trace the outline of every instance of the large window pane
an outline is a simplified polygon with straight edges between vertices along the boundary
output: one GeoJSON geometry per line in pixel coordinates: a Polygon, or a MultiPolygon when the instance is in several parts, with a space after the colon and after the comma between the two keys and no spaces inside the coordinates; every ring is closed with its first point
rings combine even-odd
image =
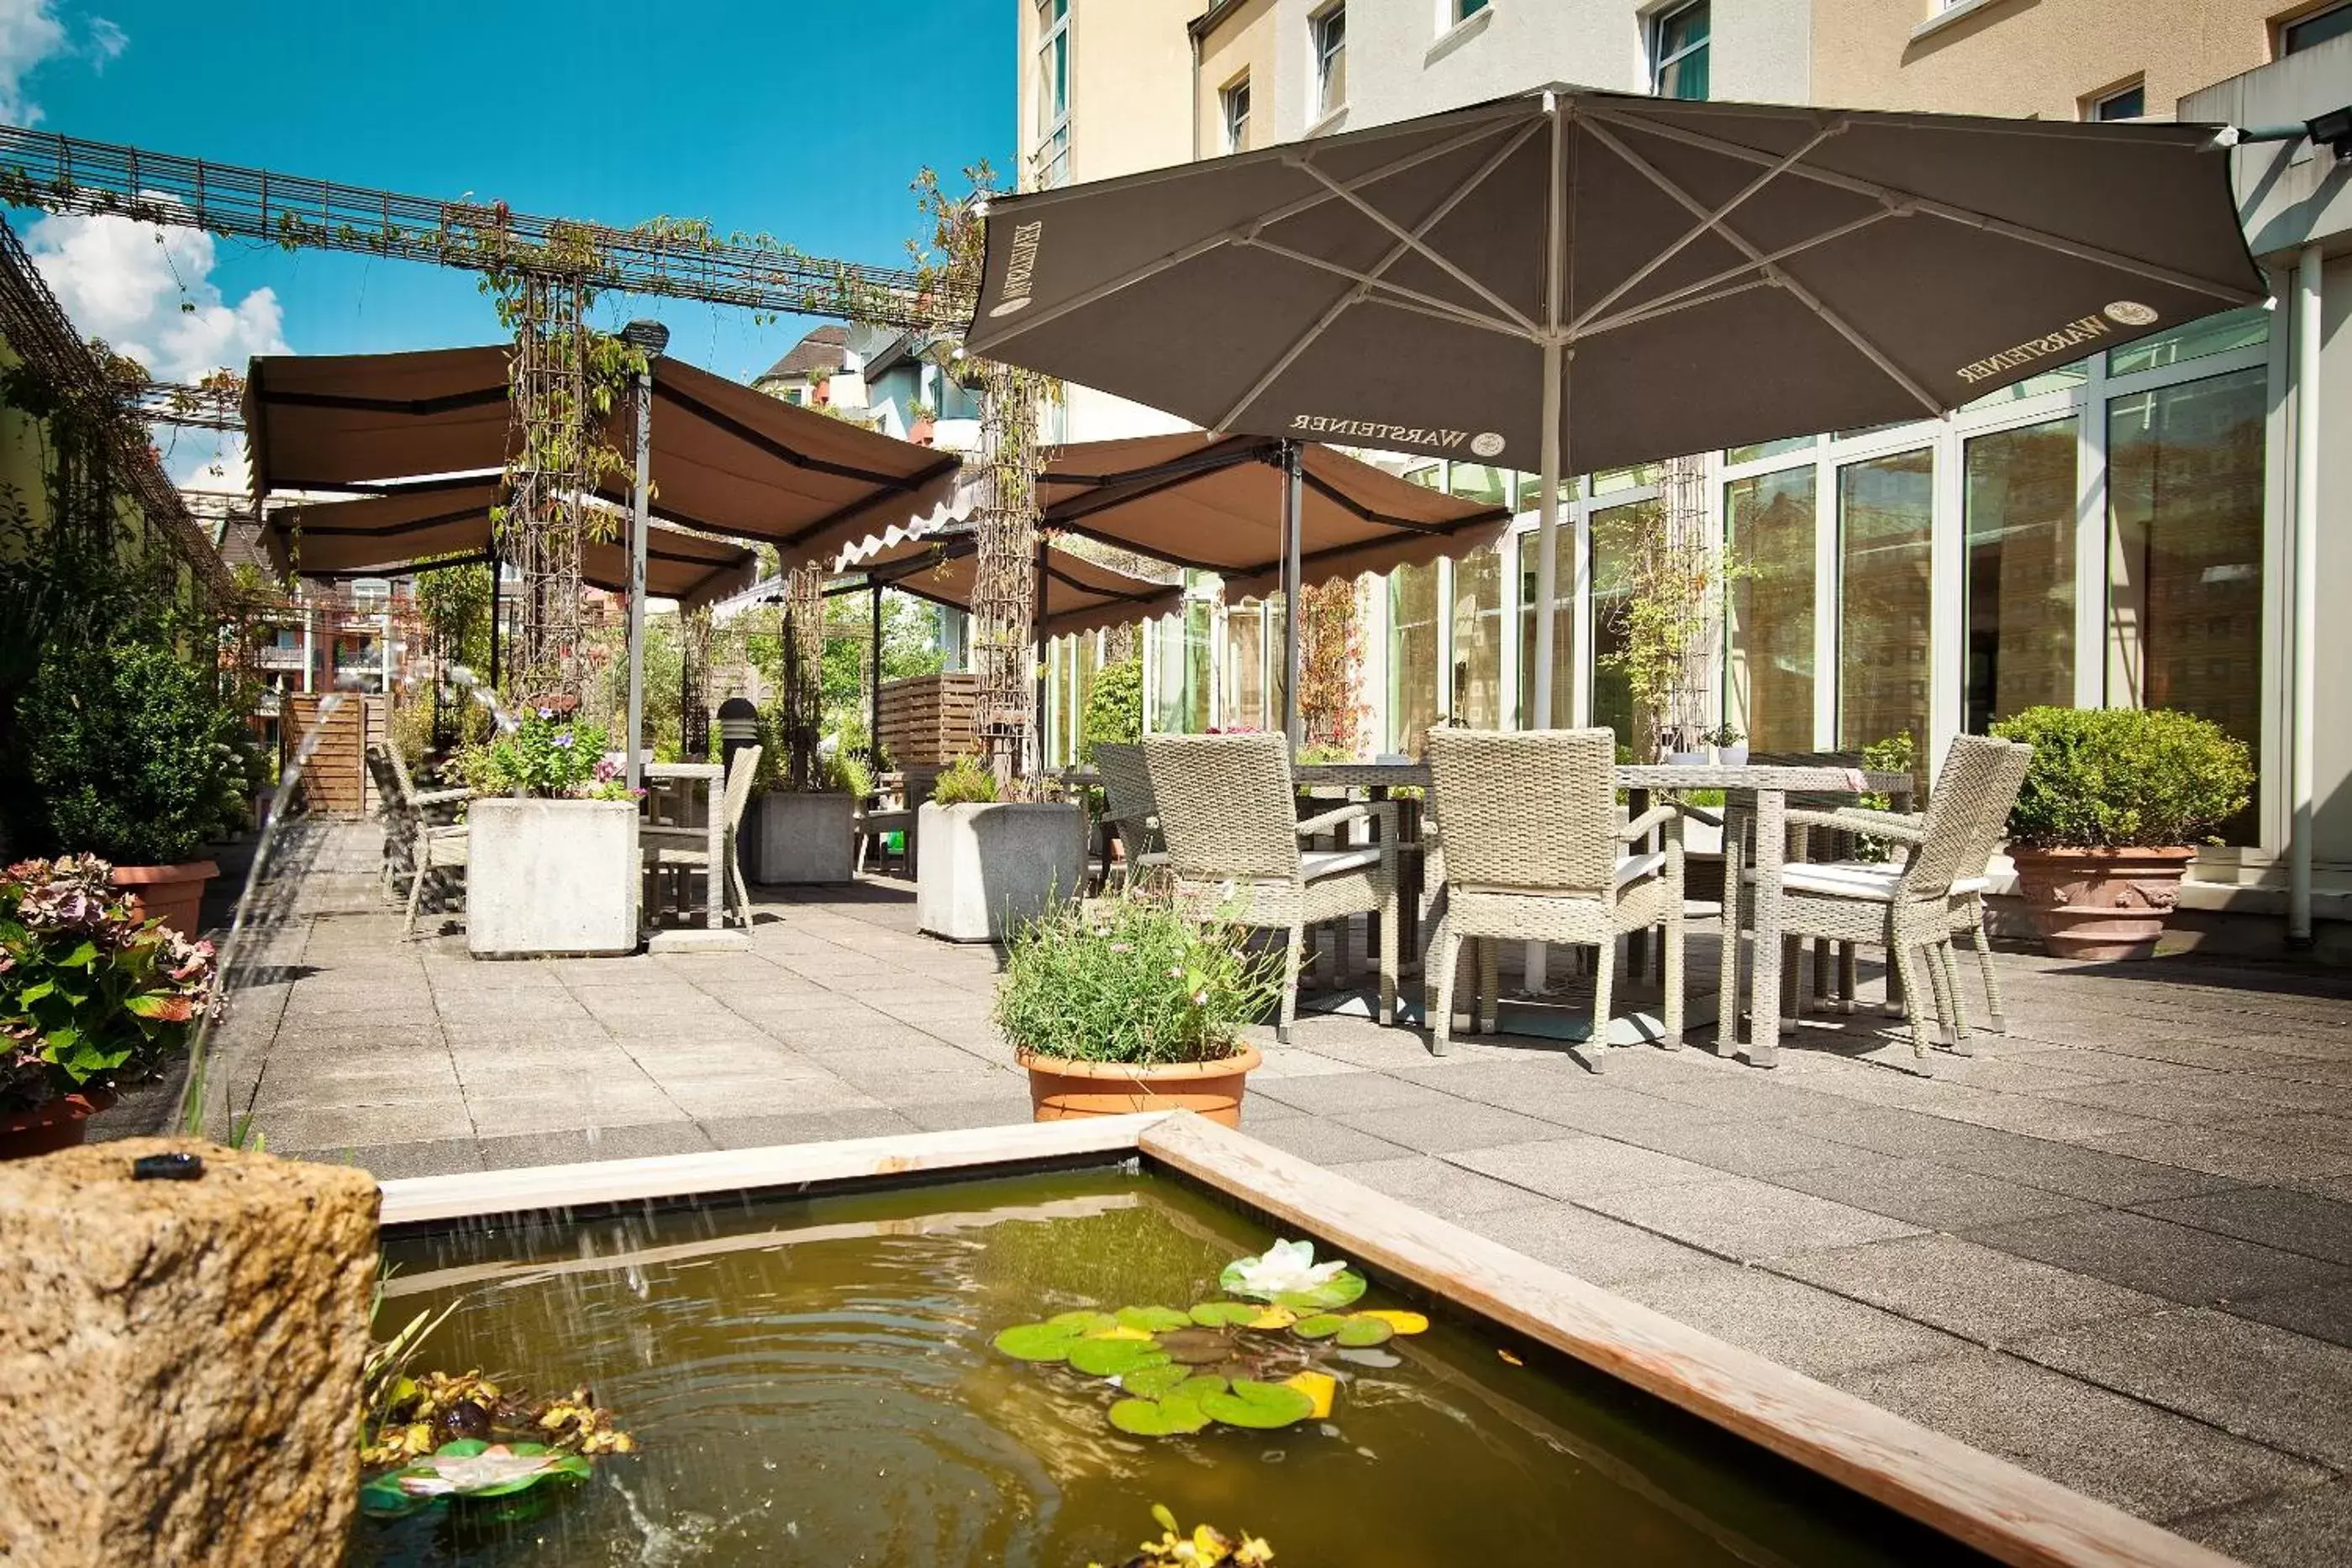
{"type": "Polygon", "coordinates": [[[1746,568],[1729,585],[1726,715],[1757,750],[1808,750],[1813,747],[1815,470],[1808,466],[1734,481],[1725,487],[1727,537],[1733,558],[1746,568]]]}
{"type": "Polygon", "coordinates": [[[1630,588],[1629,573],[1631,552],[1642,532],[1663,527],[1662,505],[1654,500],[1594,511],[1591,518],[1593,623],[1593,658],[1591,669],[1592,724],[1612,728],[1622,747],[1631,747],[1634,741],[1633,702],[1627,675],[1604,662],[1622,649],[1625,637],[1622,613],[1630,588]]]}
{"type": "MultiPolygon", "coordinates": [[[[2109,401],[2110,635],[2116,639],[2108,702],[2185,710],[2211,720],[2260,752],[2264,370],[2252,369],[2109,401]]],[[[2220,831],[2231,842],[2252,842],[2257,824],[2252,808],[2220,831]]]]}
{"type": "Polygon", "coordinates": [[[1151,727],[1156,733],[1198,733],[1208,728],[1213,605],[1206,597],[1187,596],[1180,611],[1151,622],[1155,689],[1151,727]]]}
{"type": "Polygon", "coordinates": [[[1737,465],[1812,449],[1818,441],[1817,436],[1804,436],[1728,448],[1724,455],[1727,464],[1737,465]]]}
{"type": "Polygon", "coordinates": [[[1455,462],[1450,465],[1449,490],[1455,496],[1496,506],[1503,505],[1511,489],[1512,470],[1481,463],[1455,462]]]}
{"type": "Polygon", "coordinates": [[[2202,319],[2175,330],[2109,352],[2109,373],[2117,375],[2178,363],[2267,342],[2271,312],[2263,306],[2251,306],[2202,319]]]}
{"type": "Polygon", "coordinates": [[[1390,576],[1389,716],[1389,750],[1409,755],[1419,755],[1426,728],[1437,719],[1437,597],[1435,567],[1398,567],[1390,576]]]}
{"type": "Polygon", "coordinates": [[[1575,612],[1575,532],[1570,519],[1564,516],[1557,532],[1555,554],[1555,608],[1551,655],[1553,676],[1551,711],[1548,726],[1535,719],[1537,615],[1540,535],[1531,531],[1517,535],[1517,560],[1519,575],[1519,654],[1517,715],[1518,728],[1568,728],[1572,722],[1571,672],[1574,667],[1575,612]]]}
{"type": "Polygon", "coordinates": [[[1499,549],[1488,548],[1458,559],[1453,569],[1452,645],[1453,668],[1450,710],[1454,722],[1475,728],[1496,729],[1503,726],[1501,647],[1504,632],[1501,615],[1502,558],[1499,549]]]}
{"type": "Polygon", "coordinates": [[[1227,608],[1221,674],[1220,709],[1221,727],[1228,731],[1278,727],[1278,718],[1269,717],[1265,678],[1265,615],[1263,604],[1255,601],[1227,608]]]}
{"type": "Polygon", "coordinates": [[[1933,449],[1922,449],[1843,467],[1838,470],[1841,568],[1839,723],[1840,746],[1854,749],[1907,732],[1926,752],[1929,686],[1930,528],[1933,496],[1933,449]]]}
{"type": "Polygon", "coordinates": [[[2073,416],[1977,437],[1966,445],[1965,499],[1968,626],[1964,722],[1967,732],[1983,734],[1993,721],[2041,704],[2072,706],[2074,689],[2074,519],[2078,421],[2073,416]]]}

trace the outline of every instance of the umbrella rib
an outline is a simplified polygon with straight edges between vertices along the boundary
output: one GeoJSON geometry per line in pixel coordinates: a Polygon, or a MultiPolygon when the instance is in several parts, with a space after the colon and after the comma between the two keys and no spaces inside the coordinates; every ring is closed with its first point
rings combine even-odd
{"type": "MultiPolygon", "coordinates": [[[[1660,295],[1643,304],[1601,320],[1576,334],[1581,338],[1633,324],[1694,305],[1706,303],[1754,287],[1765,279],[1755,279],[1728,289],[1720,287],[1757,269],[1758,262],[1746,261],[1660,295]]],[[[1764,262],[1776,262],[1832,241],[1898,215],[1894,209],[1883,208],[1812,237],[1765,254],[1764,262]]]]}
{"type": "Polygon", "coordinates": [[[1501,318],[1478,314],[1463,306],[1381,278],[1373,278],[1326,259],[1261,237],[1239,243],[1361,283],[1369,283],[1382,293],[1372,296],[1368,302],[1423,306],[1423,313],[1440,316],[1462,325],[1486,329],[1518,338],[1526,336],[1518,327],[1501,318]]]}
{"type": "Polygon", "coordinates": [[[1840,116],[1821,126],[1807,142],[1770,166],[1711,212],[1569,323],[1567,331],[1572,336],[1706,233],[1716,230],[1730,214],[1828,141],[1846,129],[1849,121],[1840,116]]]}
{"type": "MultiPolygon", "coordinates": [[[[1213,424],[1214,428],[1225,428],[1248,407],[1331,327],[1349,306],[1369,297],[1372,289],[1384,286],[1384,275],[1410,251],[1433,256],[1423,238],[1491,176],[1539,128],[1539,121],[1526,125],[1517,135],[1507,140],[1407,234],[1400,232],[1398,243],[1365,274],[1335,266],[1334,269],[1355,279],[1357,288],[1343,292],[1304,333],[1300,334],[1213,424]]],[[[1434,305],[1446,303],[1433,297],[1415,294],[1434,305]]],[[[1320,173],[1310,168],[1308,172],[1321,179],[1320,173]]]]}
{"type": "Polygon", "coordinates": [[[1498,333],[1522,342],[1527,342],[1527,334],[1509,323],[1465,314],[1452,308],[1438,308],[1410,299],[1376,293],[1366,299],[1365,303],[1418,314],[1453,325],[1468,327],[1498,333]]]}
{"type": "Polygon", "coordinates": [[[1335,195],[1430,262],[1482,298],[1518,327],[1531,341],[1540,335],[1538,326],[1493,290],[1432,247],[1426,246],[1384,213],[1316,166],[1308,157],[1303,155],[1293,160],[1293,164],[1323,184],[1335,195]]]}
{"type": "MultiPolygon", "coordinates": [[[[2222,283],[1901,188],[1813,166],[1798,166],[1790,172],[1801,178],[1989,232],[2236,303],[2245,302],[2252,297],[2242,286],[2222,283]]],[[[1773,155],[1741,143],[1615,110],[1594,109],[1590,113],[1626,127],[1750,163],[1769,163],[1773,155]]]]}
{"type": "MultiPolygon", "coordinates": [[[[1327,187],[1191,243],[1093,286],[1062,302],[1024,315],[1010,326],[997,328],[991,343],[1000,345],[1167,270],[1339,198],[1338,191],[1327,187]]],[[[1471,131],[1373,168],[1345,182],[1348,188],[1372,184],[1474,144],[1496,133],[1495,124],[1483,124],[1471,131]]]]}
{"type": "MultiPolygon", "coordinates": [[[[1727,223],[1717,223],[1714,229],[1749,258],[1752,265],[1762,268],[1765,279],[1790,293],[1933,415],[1941,416],[1946,406],[1874,343],[1787,272],[1765,258],[1762,252],[1727,223]]],[[[1588,125],[1591,133],[1693,215],[1704,215],[1705,207],[1673,180],[1598,123],[1588,125]]]]}
{"type": "Polygon", "coordinates": [[[1717,287],[1699,295],[1646,306],[1614,316],[1596,324],[1580,336],[1579,341],[1626,327],[1637,325],[1686,310],[1728,299],[1759,289],[1779,286],[1771,279],[1761,276],[1717,287]]]}

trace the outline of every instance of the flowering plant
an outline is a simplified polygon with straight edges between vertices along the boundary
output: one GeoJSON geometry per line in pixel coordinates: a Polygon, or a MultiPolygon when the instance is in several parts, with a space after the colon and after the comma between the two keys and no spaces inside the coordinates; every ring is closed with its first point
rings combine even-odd
{"type": "Polygon", "coordinates": [[[1242,929],[1214,921],[1195,921],[1159,899],[1133,895],[1086,904],[1062,903],[1022,928],[1013,941],[996,1005],[995,1018],[1012,1042],[1035,1054],[1066,1059],[1145,1065],[1218,1060],[1239,1053],[1241,1027],[1257,1019],[1280,992],[1281,960],[1249,952],[1242,929]]]}
{"type": "MultiPolygon", "coordinates": [[[[1346,1259],[1333,1259],[1315,1263],[1313,1243],[1303,1240],[1276,1240],[1265,1253],[1235,1260],[1223,1270],[1219,1283],[1229,1294],[1264,1300],[1281,1300],[1295,1295],[1325,1295],[1349,1272],[1346,1259]]],[[[1358,1284],[1354,1293],[1360,1296],[1361,1287],[1358,1284]]]]}
{"type": "Polygon", "coordinates": [[[572,798],[586,795],[610,781],[597,773],[607,742],[604,731],[599,727],[575,722],[563,704],[542,700],[528,708],[517,727],[462,753],[457,764],[460,775],[476,794],[488,795],[523,795],[541,798],[572,798]]]}
{"type": "Polygon", "coordinates": [[[110,863],[87,855],[19,862],[0,872],[0,1114],[32,1109],[70,1093],[153,1075],[170,1056],[184,1049],[196,1025],[216,1005],[214,948],[139,918],[128,898],[111,886],[110,863]]]}

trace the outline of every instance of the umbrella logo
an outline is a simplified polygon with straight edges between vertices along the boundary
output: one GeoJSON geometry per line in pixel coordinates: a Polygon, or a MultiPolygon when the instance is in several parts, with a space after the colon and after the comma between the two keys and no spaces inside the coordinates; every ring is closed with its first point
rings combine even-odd
{"type": "Polygon", "coordinates": [[[1001,300],[987,312],[992,319],[1005,318],[1027,308],[1031,302],[1032,283],[1043,226],[1042,219],[1017,226],[1014,229],[1009,259],[1003,285],[1001,300]]]}
{"type": "Polygon", "coordinates": [[[2116,322],[2127,326],[2142,326],[2157,321],[2159,311],[2140,302],[2130,300],[2118,300],[2108,304],[2104,309],[2104,314],[2116,322]]]}
{"type": "Polygon", "coordinates": [[[1498,433],[1487,431],[1476,434],[1471,440],[1470,447],[1475,455],[1483,458],[1490,458],[1500,455],[1504,450],[1507,443],[1505,437],[1498,433]]]}

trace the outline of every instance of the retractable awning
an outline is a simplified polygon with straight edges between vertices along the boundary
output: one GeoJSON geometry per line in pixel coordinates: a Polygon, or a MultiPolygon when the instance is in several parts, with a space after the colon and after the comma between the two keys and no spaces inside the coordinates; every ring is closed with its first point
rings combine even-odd
{"type": "MultiPolygon", "coordinates": [[[[656,506],[667,521],[694,531],[776,545],[788,566],[828,558],[844,547],[934,510],[952,497],[959,464],[957,455],[904,442],[782,402],[674,358],[655,362],[651,468],[656,506]]],[[[381,495],[426,483],[462,489],[506,465],[512,434],[507,377],[508,347],[500,345],[394,354],[256,357],[250,364],[245,405],[255,498],[287,491],[381,495]]],[[[634,449],[633,413],[625,394],[606,418],[604,439],[625,453],[634,449]]],[[[629,502],[626,479],[611,479],[598,491],[624,507],[629,502]]]]}
{"type": "MultiPolygon", "coordinates": [[[[1154,582],[1115,570],[1048,541],[1039,554],[1041,603],[1033,613],[1042,617],[1042,630],[1047,638],[1092,631],[1169,614],[1180,607],[1182,584],[1154,582]]],[[[971,610],[977,590],[976,539],[967,530],[898,542],[863,559],[856,566],[865,579],[830,591],[840,594],[888,586],[954,609],[971,610]]]]}

